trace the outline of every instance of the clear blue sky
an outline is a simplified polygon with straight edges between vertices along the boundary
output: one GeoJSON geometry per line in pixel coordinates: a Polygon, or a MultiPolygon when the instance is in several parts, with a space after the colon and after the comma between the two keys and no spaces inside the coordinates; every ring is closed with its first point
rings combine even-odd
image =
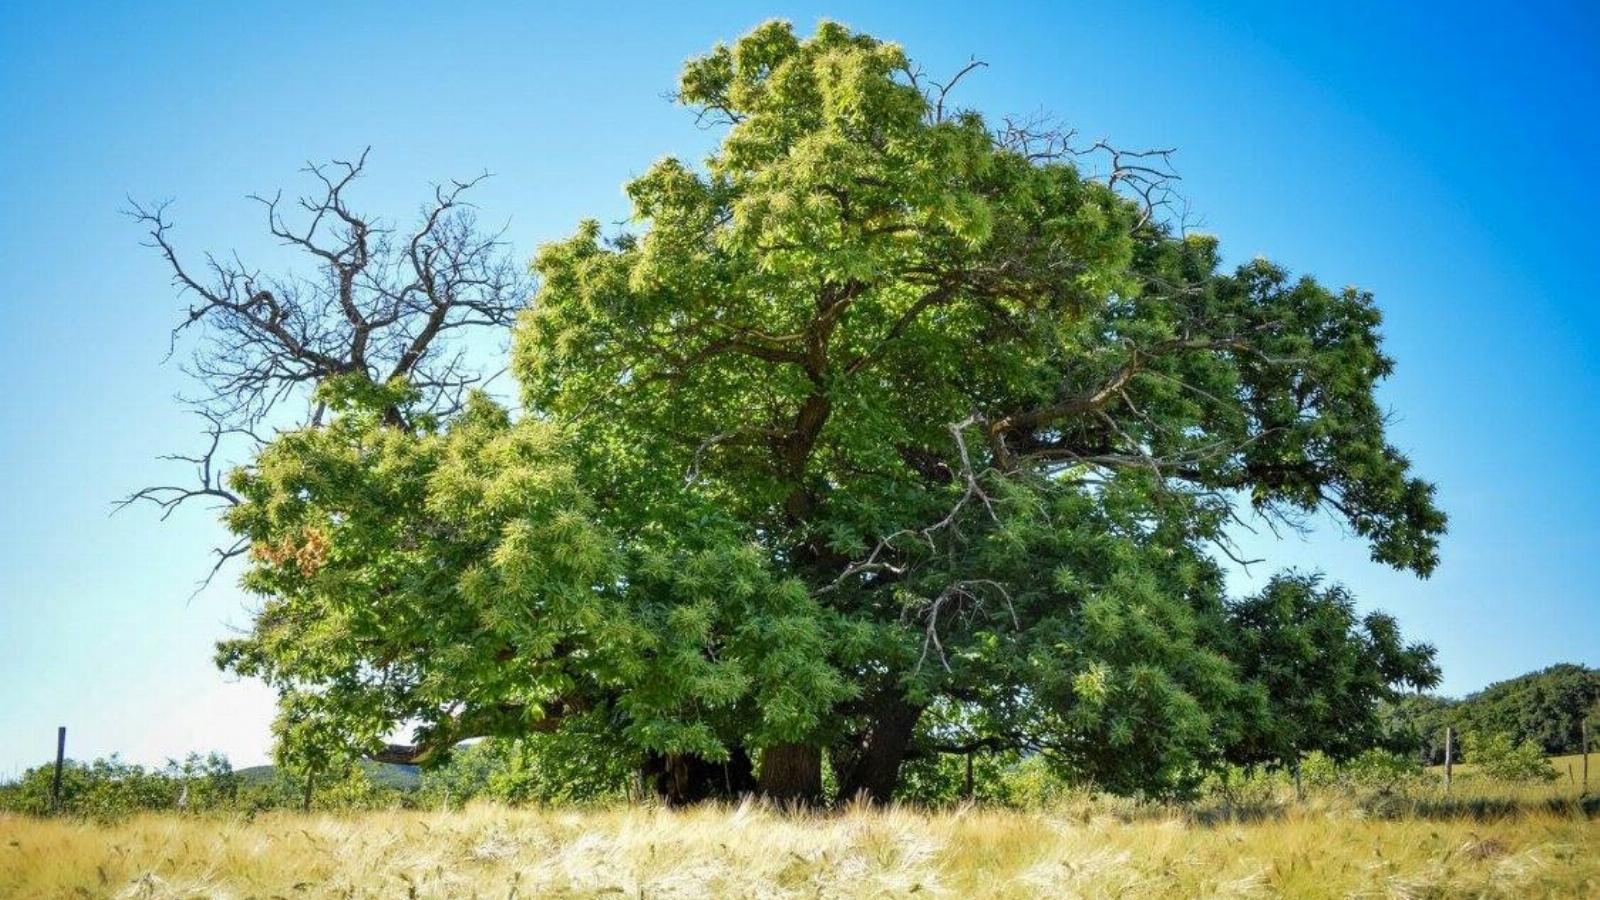
{"type": "Polygon", "coordinates": [[[1447,692],[1458,694],[1555,661],[1600,662],[1600,483],[1589,467],[1600,432],[1600,305],[1596,299],[1600,68],[1600,14],[1574,5],[1342,4],[1332,13],[1269,5],[1102,3],[701,6],[696,4],[336,4],[0,4],[0,571],[0,778],[50,754],[56,724],[69,724],[74,756],[118,751],[145,763],[192,749],[223,749],[240,765],[265,759],[271,698],[261,686],[228,682],[210,664],[212,642],[243,621],[241,596],[227,582],[187,600],[218,527],[203,514],[159,524],[144,510],[107,517],[111,499],[164,473],[155,455],[191,446],[193,426],[170,400],[181,376],[160,362],[179,302],[131,223],[116,214],[125,197],[175,199],[176,239],[185,248],[271,252],[245,193],[289,185],[302,161],[374,150],[359,198],[377,212],[409,216],[430,180],[495,171],[479,198],[489,216],[508,219],[519,256],[569,231],[580,217],[621,218],[621,182],[667,152],[699,158],[711,138],[665,100],[682,60],[773,16],[810,28],[823,15],[901,42],[932,72],[952,70],[973,54],[992,63],[963,97],[991,113],[1054,111],[1087,135],[1176,148],[1186,196],[1235,261],[1262,254],[1331,282],[1375,290],[1399,370],[1383,390],[1396,441],[1437,484],[1453,523],[1437,576],[1426,582],[1381,569],[1335,528],[1267,549],[1275,562],[1324,570],[1440,648],[1447,692]]]}

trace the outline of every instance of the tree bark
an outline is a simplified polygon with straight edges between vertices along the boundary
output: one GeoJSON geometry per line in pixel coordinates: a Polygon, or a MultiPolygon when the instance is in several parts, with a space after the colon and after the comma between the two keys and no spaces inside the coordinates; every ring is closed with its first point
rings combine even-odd
{"type": "Polygon", "coordinates": [[[886,803],[890,801],[898,784],[899,771],[910,747],[916,726],[925,707],[908,703],[896,689],[879,695],[871,709],[872,718],[866,730],[857,735],[834,755],[835,767],[839,780],[839,799],[847,801],[861,797],[875,803],[886,803]]]}
{"type": "Polygon", "coordinates": [[[766,796],[775,800],[808,804],[819,801],[822,795],[821,752],[819,747],[797,743],[783,743],[766,747],[762,753],[759,778],[760,791],[766,796]]]}

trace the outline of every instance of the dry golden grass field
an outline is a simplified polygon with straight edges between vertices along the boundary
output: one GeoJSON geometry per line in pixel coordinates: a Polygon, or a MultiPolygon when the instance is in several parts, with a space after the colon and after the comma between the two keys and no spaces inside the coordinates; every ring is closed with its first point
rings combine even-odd
{"type": "Polygon", "coordinates": [[[448,811],[384,811],[344,815],[273,813],[247,819],[144,815],[113,824],[0,817],[0,896],[168,898],[455,897],[1086,897],[1600,897],[1600,822],[1559,785],[1492,795],[1415,796],[1385,811],[1330,791],[1301,803],[1275,802],[1255,807],[1250,815],[1085,798],[1042,813],[969,807],[942,811],[856,808],[834,813],[783,813],[758,805],[671,811],[639,807],[584,810],[520,809],[483,805],[448,811]]]}

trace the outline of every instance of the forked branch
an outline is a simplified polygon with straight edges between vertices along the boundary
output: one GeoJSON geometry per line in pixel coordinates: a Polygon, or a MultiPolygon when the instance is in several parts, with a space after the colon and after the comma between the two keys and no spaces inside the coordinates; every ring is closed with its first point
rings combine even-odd
{"type": "Polygon", "coordinates": [[[416,404],[387,411],[390,423],[403,428],[417,412],[446,418],[462,409],[468,391],[484,383],[484,374],[458,338],[473,330],[509,327],[533,291],[528,275],[508,254],[503,230],[483,231],[467,196],[488,174],[436,186],[413,226],[404,230],[356,210],[348,196],[366,168],[368,152],[352,159],[305,165],[313,190],[289,203],[281,192],[250,196],[264,208],[266,234],[303,257],[307,266],[271,274],[245,263],[237,254],[204,254],[198,266],[187,261],[175,245],[168,204],[129,203],[126,213],[146,230],[146,243],[163,259],[188,307],[171,332],[170,355],[186,342],[190,351],[184,368],[200,389],[185,401],[207,421],[205,450],[197,454],[174,454],[163,458],[193,465],[194,477],[184,483],[153,485],[135,491],[115,504],[118,510],[139,502],[155,505],[165,519],[181,506],[203,498],[229,505],[239,502],[225,484],[227,471],[251,460],[273,430],[319,422],[325,411],[315,400],[315,386],[333,377],[360,377],[379,385],[403,378],[417,394],[416,404]]]}

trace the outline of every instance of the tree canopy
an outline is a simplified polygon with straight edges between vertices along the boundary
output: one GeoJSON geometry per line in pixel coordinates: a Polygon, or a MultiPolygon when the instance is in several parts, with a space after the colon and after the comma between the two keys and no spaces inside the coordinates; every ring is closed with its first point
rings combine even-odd
{"type": "Polygon", "coordinates": [[[1404,684],[1422,688],[1436,685],[1439,674],[1430,647],[1403,644],[1395,620],[1379,612],[1357,619],[1353,596],[1340,586],[1323,587],[1318,577],[1285,575],[1274,578],[1260,593],[1230,606],[1230,616],[1236,648],[1229,656],[1237,661],[1245,686],[1261,696],[1260,719],[1229,753],[1236,763],[1295,763],[1313,749],[1340,761],[1393,742],[1375,709],[1399,699],[1394,686],[1404,684]]]}
{"type": "MultiPolygon", "coordinates": [[[[1188,232],[1163,213],[1164,155],[1075,146],[1070,133],[953,108],[950,83],[933,83],[898,47],[826,22],[807,38],[774,21],[685,65],[677,101],[723,131],[719,147],[699,166],[668,156],[627,184],[632,221],[611,233],[592,220],[536,253],[537,289],[513,328],[518,411],[483,395],[441,405],[438,384],[350,365],[317,374],[316,417],[273,438],[230,477],[228,525],[250,551],[245,584],[264,599],[252,632],[219,648],[222,666],[278,685],[298,736],[391,760],[430,761],[471,736],[561,735],[572,753],[605,752],[635,759],[664,797],[679,801],[758,788],[776,797],[815,798],[825,757],[844,795],[892,796],[902,760],[959,741],[1040,753],[1085,780],[1119,791],[1178,791],[1225,758],[1275,761],[1316,748],[1331,728],[1366,729],[1385,690],[1435,678],[1429,647],[1402,644],[1390,619],[1355,620],[1348,595],[1299,576],[1275,580],[1259,598],[1229,600],[1220,559],[1234,554],[1228,530],[1249,516],[1296,526],[1326,510],[1368,542],[1375,561],[1428,576],[1446,520],[1403,454],[1388,442],[1374,387],[1391,372],[1372,296],[1352,288],[1335,291],[1260,259],[1226,270],[1214,237],[1188,232]],[[414,729],[411,745],[384,743],[401,726],[414,729]]],[[[273,315],[265,305],[242,307],[246,325],[273,315]]]]}

